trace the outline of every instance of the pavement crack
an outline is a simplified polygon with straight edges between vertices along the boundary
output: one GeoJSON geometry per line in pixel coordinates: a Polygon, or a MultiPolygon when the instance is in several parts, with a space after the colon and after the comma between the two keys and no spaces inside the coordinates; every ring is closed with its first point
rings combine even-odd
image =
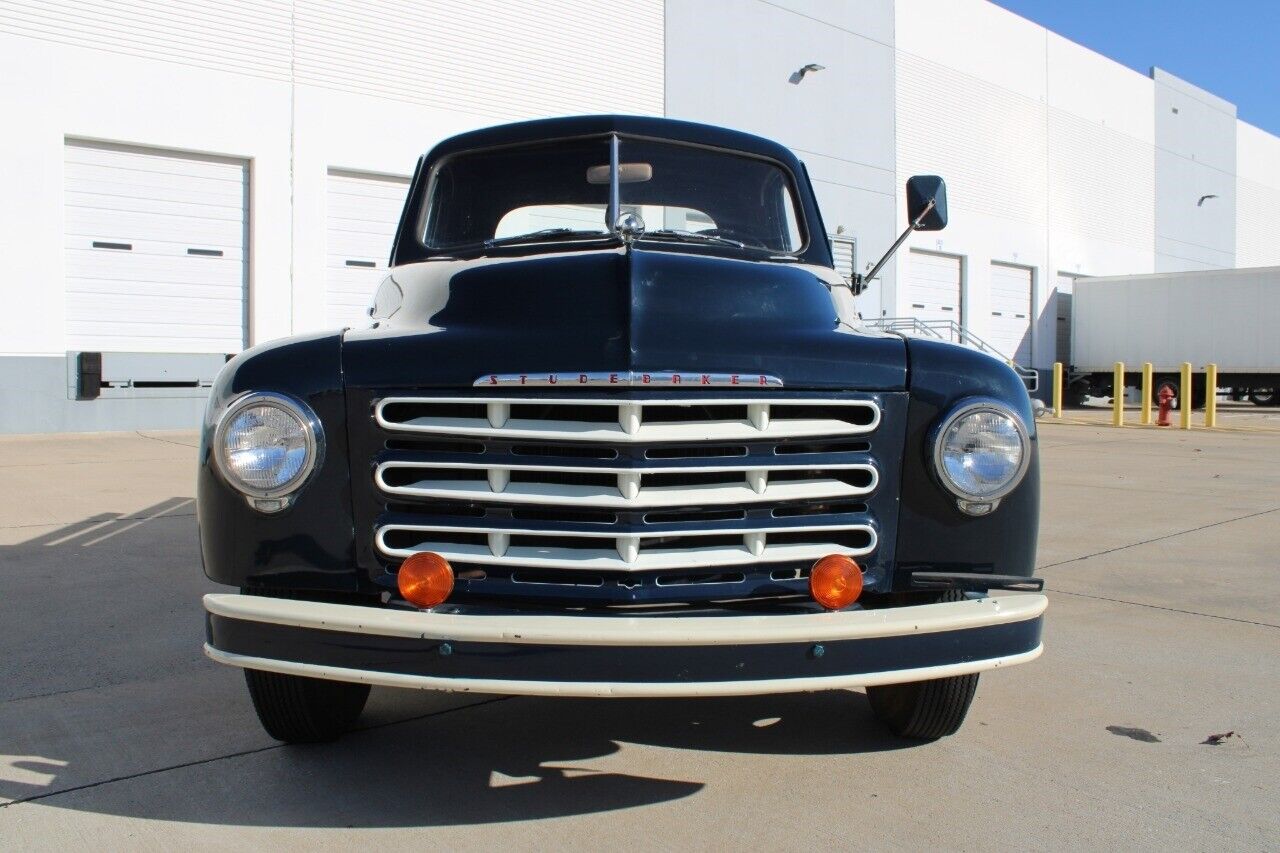
{"type": "Polygon", "coordinates": [[[76,687],[42,693],[22,695],[0,698],[0,705],[6,705],[11,703],[52,697],[97,690],[108,689],[125,682],[113,682],[107,683],[76,687]]]}
{"type": "Polygon", "coordinates": [[[1193,615],[1208,618],[1263,627],[1280,629],[1280,624],[1276,624],[1246,619],[1171,607],[1124,599],[1114,598],[1087,593],[1052,588],[1047,591],[1053,594],[1058,594],[1147,608],[1188,615],[1193,615]]]}
{"type": "MultiPolygon", "coordinates": [[[[287,743],[274,743],[265,746],[151,769],[37,794],[5,802],[0,802],[0,810],[14,805],[42,800],[62,795],[182,769],[212,764],[222,761],[268,752],[288,747],[287,743]]],[[[486,700],[405,718],[353,729],[346,736],[368,731],[372,731],[440,716],[458,711],[496,703],[513,698],[509,696],[498,696],[486,700]]]]}
{"type": "Polygon", "coordinates": [[[1199,526],[1119,546],[1037,567],[1039,571],[1118,552],[1148,544],[1177,537],[1184,535],[1273,513],[1280,511],[1280,507],[1274,507],[1268,509],[1199,526]]]}
{"type": "Polygon", "coordinates": [[[199,445],[176,441],[145,434],[143,432],[134,430],[136,435],[144,439],[194,449],[198,449],[199,445]]]}

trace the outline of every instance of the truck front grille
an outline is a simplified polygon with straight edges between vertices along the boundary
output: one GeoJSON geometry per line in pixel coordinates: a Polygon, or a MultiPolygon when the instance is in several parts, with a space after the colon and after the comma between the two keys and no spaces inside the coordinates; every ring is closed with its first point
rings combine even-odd
{"type": "Polygon", "coordinates": [[[631,589],[651,585],[669,591],[730,588],[763,578],[776,594],[780,584],[803,582],[808,566],[825,554],[872,555],[880,546],[881,528],[869,507],[881,487],[883,469],[870,451],[883,412],[877,396],[818,398],[772,395],[765,397],[559,398],[388,396],[371,401],[375,431],[385,437],[369,472],[379,505],[372,548],[391,572],[402,559],[424,550],[444,555],[463,579],[500,581],[508,592],[520,585],[631,589]]]}

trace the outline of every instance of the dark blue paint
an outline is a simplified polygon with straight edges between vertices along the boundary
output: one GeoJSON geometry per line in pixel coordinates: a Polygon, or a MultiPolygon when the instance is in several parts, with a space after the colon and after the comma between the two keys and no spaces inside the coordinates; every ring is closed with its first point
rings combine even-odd
{"type": "MultiPolygon", "coordinates": [[[[1034,574],[1038,528],[1040,492],[1036,425],[1025,386],[1015,372],[1004,363],[971,349],[915,338],[908,342],[911,399],[907,419],[901,486],[897,563],[899,567],[1027,576],[1034,574]],[[958,402],[969,397],[987,397],[1002,401],[1021,417],[1031,437],[1032,462],[1021,484],[1003,500],[992,515],[974,518],[959,511],[954,498],[937,483],[928,438],[942,417],[958,402]]],[[[908,589],[909,579],[904,571],[895,582],[895,588],[908,589]]]]}
{"type": "MultiPolygon", "coordinates": [[[[840,455],[849,460],[871,457],[881,469],[881,483],[862,516],[880,530],[880,546],[866,561],[869,594],[904,588],[905,574],[895,581],[894,567],[1030,576],[1034,568],[1039,498],[1037,462],[994,514],[977,519],[962,514],[934,477],[927,436],[950,406],[971,395],[1007,401],[1036,433],[1029,400],[1019,378],[1005,365],[980,353],[943,343],[864,333],[837,322],[825,246],[811,246],[805,261],[753,261],[695,247],[638,250],[615,247],[546,253],[525,246],[490,257],[428,260],[411,239],[422,176],[421,164],[401,230],[393,274],[407,289],[405,308],[378,329],[293,338],[255,347],[228,363],[211,393],[210,418],[238,394],[252,390],[285,392],[309,403],[324,424],[328,449],[323,465],[292,507],[276,516],[257,513],[223,482],[209,460],[212,422],[206,418],[197,488],[202,555],[207,575],[220,583],[292,592],[373,593],[394,584],[391,566],[372,551],[372,531],[388,507],[372,486],[372,466],[391,452],[372,420],[372,401],[387,394],[443,391],[467,396],[476,377],[490,373],[668,370],[774,374],[786,384],[769,394],[864,396],[879,399],[885,415],[866,452],[840,455]]],[[[530,123],[477,132],[442,143],[426,160],[474,146],[616,131],[730,148],[773,159],[793,171],[805,216],[819,234],[821,221],[803,166],[782,146],[742,134],[662,119],[591,117],[530,123]]],[[[632,591],[614,583],[609,591],[568,596],[589,601],[707,599],[729,588],[641,586],[632,591]]],[[[460,580],[462,594],[534,598],[553,594],[496,577],[488,586],[460,580]]],[[[775,581],[755,570],[735,591],[761,595],[804,593],[804,581],[775,581]]],[[[751,446],[747,454],[777,462],[771,447],[751,446]]],[[[502,442],[490,442],[490,452],[504,453],[502,442]]],[[[639,520],[621,513],[621,525],[639,520]]]]}
{"type": "Polygon", "coordinates": [[[899,337],[869,334],[839,324],[829,288],[810,268],[789,263],[759,262],[666,251],[606,249],[596,251],[504,260],[428,262],[395,273],[415,295],[386,328],[348,333],[343,361],[349,388],[421,388],[466,387],[479,377],[490,373],[675,370],[736,373],[765,372],[782,378],[787,388],[894,390],[906,387],[905,346],[899,337]],[[415,305],[428,306],[415,316],[415,305]]]}
{"type": "Polygon", "coordinates": [[[1029,652],[1040,644],[1042,617],[1008,624],[949,631],[824,642],[820,647],[807,643],[687,646],[604,646],[442,641],[433,639],[376,636],[253,622],[207,614],[207,632],[210,644],[221,651],[253,657],[374,672],[461,679],[515,679],[547,683],[570,682],[676,683],[731,682],[852,675],[939,666],[1004,657],[1029,652]]]}

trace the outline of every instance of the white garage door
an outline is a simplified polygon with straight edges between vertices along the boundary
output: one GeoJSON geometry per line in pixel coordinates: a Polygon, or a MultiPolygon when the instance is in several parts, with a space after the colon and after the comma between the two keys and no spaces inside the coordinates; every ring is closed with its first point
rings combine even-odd
{"type": "Polygon", "coordinates": [[[367,309],[380,282],[386,273],[388,259],[410,179],[333,170],[328,175],[327,204],[327,325],[332,328],[368,326],[367,309]]]}
{"type": "Polygon", "coordinates": [[[243,161],[123,146],[70,142],[65,146],[65,242],[66,348],[74,351],[235,353],[246,345],[247,162],[243,161]]]}
{"type": "Polygon", "coordinates": [[[991,317],[988,326],[987,340],[999,353],[1023,366],[1029,366],[1031,360],[1032,270],[1024,267],[993,263],[991,267],[990,292],[991,317]]]}
{"type": "Polygon", "coordinates": [[[909,253],[908,273],[906,287],[908,314],[924,321],[949,320],[961,324],[961,263],[959,258],[914,250],[909,253]]]}

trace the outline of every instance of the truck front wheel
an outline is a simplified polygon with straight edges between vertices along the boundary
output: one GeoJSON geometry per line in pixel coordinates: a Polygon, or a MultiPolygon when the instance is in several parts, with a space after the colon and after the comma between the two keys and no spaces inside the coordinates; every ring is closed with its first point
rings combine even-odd
{"type": "Polygon", "coordinates": [[[287,743],[303,743],[331,741],[350,730],[362,711],[370,691],[370,685],[333,681],[247,669],[245,675],[250,695],[261,724],[271,737],[287,743]]]}
{"type": "MultiPolygon", "coordinates": [[[[926,740],[933,740],[956,733],[964,721],[976,691],[979,675],[975,673],[925,681],[867,687],[867,696],[874,715],[899,737],[926,740]]],[[[938,602],[963,600],[965,594],[958,590],[951,590],[939,597],[938,602]]]]}

